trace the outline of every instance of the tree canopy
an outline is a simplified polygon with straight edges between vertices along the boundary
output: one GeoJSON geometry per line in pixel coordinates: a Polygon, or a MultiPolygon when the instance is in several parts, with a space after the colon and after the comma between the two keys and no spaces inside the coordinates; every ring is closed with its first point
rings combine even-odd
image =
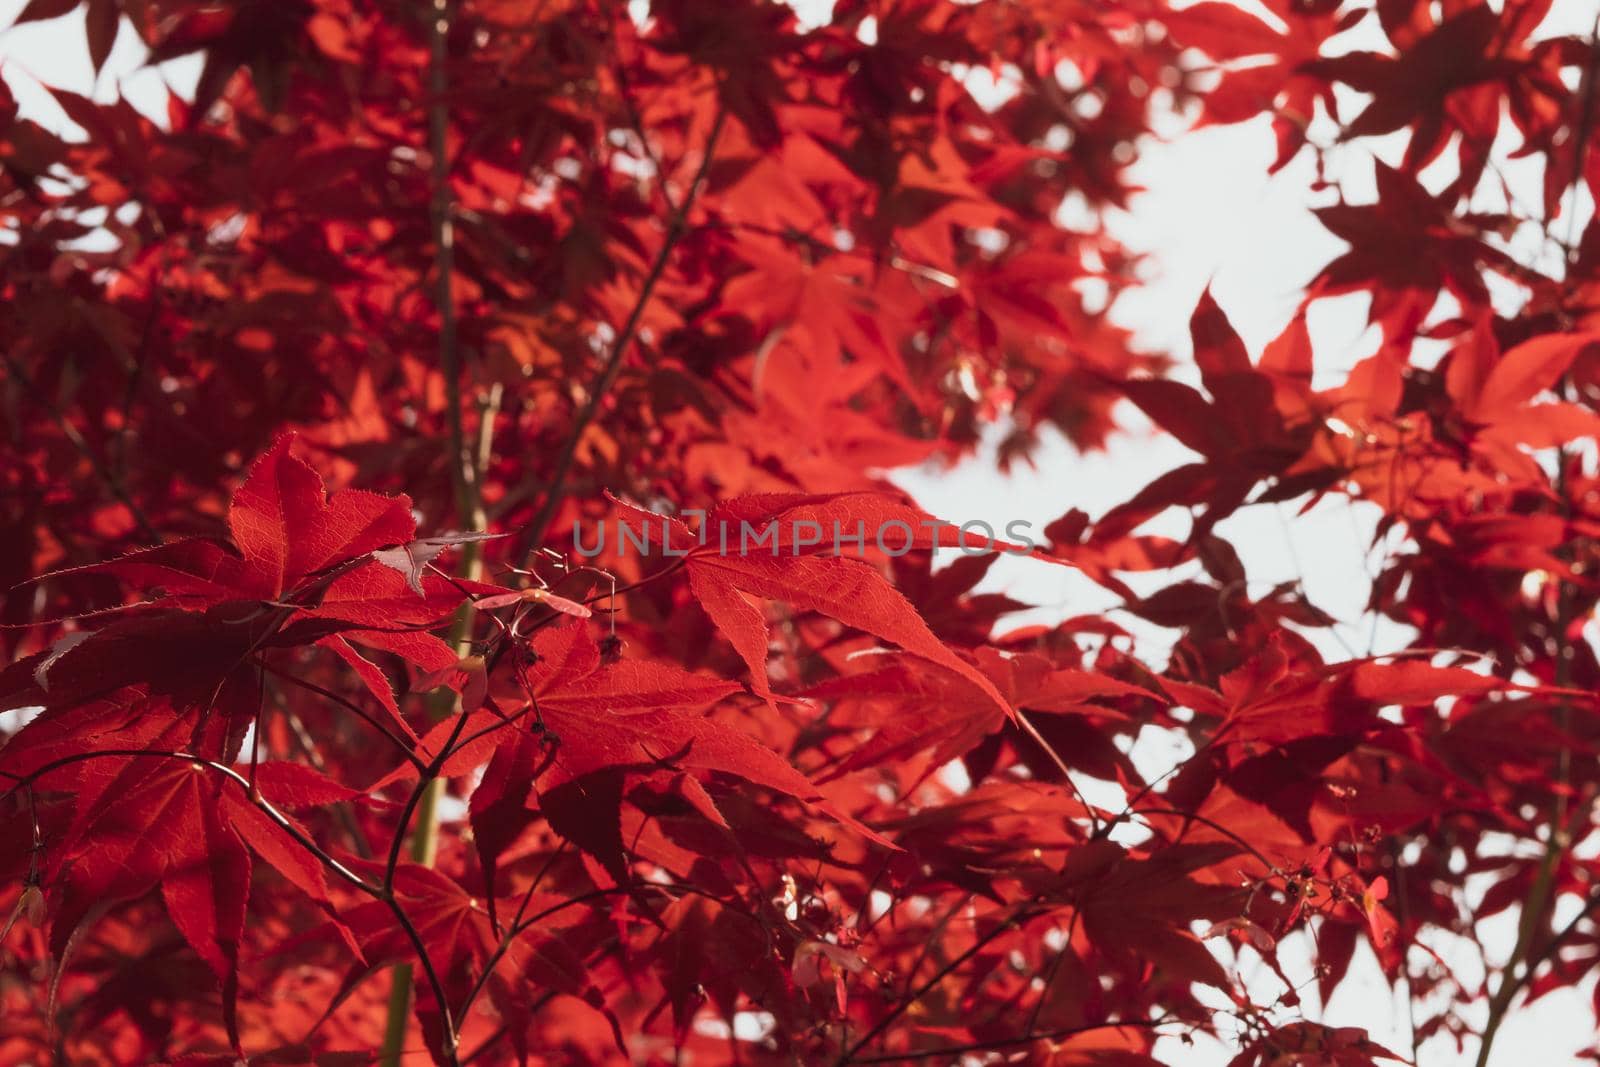
{"type": "Polygon", "coordinates": [[[1600,959],[1596,601],[1600,596],[1600,240],[1595,38],[1542,33],[1552,0],[1116,1],[838,0],[824,18],[769,1],[29,0],[21,21],[81,16],[96,68],[126,22],[158,61],[197,54],[199,84],[157,123],[129,104],[52,90],[79,135],[55,134],[21,112],[0,77],[0,638],[0,722],[0,1059],[21,1064],[569,1064],[1176,1063],[1197,1035],[1223,1036],[1241,1066],[1404,1062],[1441,1036],[1483,1067],[1502,1021],[1529,1000],[1591,981],[1600,959]],[[1364,200],[1327,181],[1316,217],[1341,243],[1279,338],[1253,353],[1208,292],[1192,312],[1193,361],[1139,349],[1115,308],[1141,269],[1111,218],[1137,204],[1130,167],[1173,119],[1270,127],[1278,168],[1352,144],[1396,144],[1364,200]],[[928,515],[888,480],[895,468],[994,453],[1000,467],[1028,462],[1044,436],[1096,451],[1138,413],[1191,457],[1098,517],[1068,507],[1047,529],[1007,530],[1007,516],[928,515]],[[1379,510],[1386,545],[1367,610],[1410,634],[1401,652],[1328,654],[1334,619],[1295,582],[1262,587],[1224,528],[1236,513],[1334,500],[1379,510]],[[1001,555],[1077,570],[1118,599],[1118,609],[1016,626],[1023,603],[983,585],[1001,555]],[[1320,1012],[1362,944],[1411,1004],[1412,1047],[1386,1047],[1320,1012]],[[1352,370],[1333,374],[1306,317],[1321,300],[1364,296],[1373,343],[1352,370]],[[1143,773],[1128,753],[1154,735],[1185,753],[1162,775],[1143,773]],[[1447,936],[1482,948],[1484,979],[1461,974],[1435,948],[1447,936]],[[1542,196],[1516,196],[1503,166],[1536,160],[1542,196]],[[1483,947],[1482,923],[1516,915],[1510,952],[1483,947]],[[1171,631],[1171,654],[1150,655],[1128,620],[1171,631]],[[1280,961],[1280,945],[1306,943],[1310,967],[1280,961]]]}

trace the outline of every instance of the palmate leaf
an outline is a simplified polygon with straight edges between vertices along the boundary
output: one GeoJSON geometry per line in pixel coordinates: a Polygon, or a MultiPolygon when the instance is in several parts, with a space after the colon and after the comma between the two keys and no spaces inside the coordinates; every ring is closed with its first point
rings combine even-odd
{"type": "Polygon", "coordinates": [[[886,537],[893,548],[959,545],[996,550],[1007,543],[963,533],[947,525],[924,526],[933,520],[923,512],[884,497],[850,494],[827,499],[795,495],[743,498],[718,507],[706,514],[703,537],[696,537],[679,520],[649,514],[617,500],[618,520],[637,532],[636,541],[652,533],[665,539],[664,550],[682,554],[693,596],[749,667],[753,691],[770,700],[773,695],[767,680],[769,627],[758,604],[765,600],[782,600],[803,611],[813,611],[890,642],[965,678],[1007,715],[1013,711],[985,675],[940,642],[906,599],[875,568],[832,550],[847,538],[863,538],[870,547],[886,537]],[[766,542],[751,549],[749,542],[762,536],[766,542]]]}
{"type": "MultiPolygon", "coordinates": [[[[464,725],[447,719],[423,737],[418,750],[426,758],[448,751],[440,772],[450,777],[465,774],[490,761],[483,781],[473,793],[471,811],[482,860],[491,881],[499,854],[538,810],[580,847],[601,851],[614,868],[620,861],[618,794],[599,780],[610,774],[650,775],[665,768],[728,775],[811,804],[871,839],[883,839],[825,801],[814,785],[788,762],[746,734],[702,712],[743,689],[739,685],[656,663],[624,660],[603,666],[598,646],[578,623],[545,630],[531,647],[538,658],[529,678],[531,703],[514,717],[489,708],[469,714],[464,725]],[[453,736],[469,739],[451,750],[443,747],[453,736]]],[[[407,780],[415,771],[403,765],[385,781],[407,780]]]]}

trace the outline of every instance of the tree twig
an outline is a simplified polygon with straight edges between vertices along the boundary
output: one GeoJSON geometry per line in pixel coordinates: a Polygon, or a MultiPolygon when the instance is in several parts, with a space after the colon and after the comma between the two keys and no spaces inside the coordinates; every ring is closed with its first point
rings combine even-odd
{"type": "Polygon", "coordinates": [[[698,168],[677,210],[672,213],[660,248],[641,286],[640,293],[613,344],[610,353],[591,387],[558,456],[544,502],[536,516],[523,528],[512,555],[523,566],[541,542],[563,501],[567,480],[582,438],[618,377],[626,354],[638,330],[640,322],[674,249],[686,230],[687,214],[696,198],[715,156],[715,148],[725,121],[726,108],[719,104],[698,168]]]}
{"type": "Polygon", "coordinates": [[[152,544],[160,545],[163,540],[142,509],[127,491],[120,478],[100,456],[54,402],[45,397],[23,367],[9,353],[0,353],[10,373],[34,399],[42,407],[49,412],[62,434],[88,462],[96,475],[117,501],[127,508],[135,524],[143,536],[152,544]]]}
{"type": "Polygon", "coordinates": [[[899,1017],[956,969],[969,960],[1000,935],[1023,924],[1040,913],[1030,911],[1016,914],[999,923],[987,933],[977,938],[971,946],[946,964],[907,996],[903,998],[872,1027],[847,1049],[835,1063],[835,1067],[843,1067],[857,1061],[857,1055],[888,1028],[899,1017]]]}

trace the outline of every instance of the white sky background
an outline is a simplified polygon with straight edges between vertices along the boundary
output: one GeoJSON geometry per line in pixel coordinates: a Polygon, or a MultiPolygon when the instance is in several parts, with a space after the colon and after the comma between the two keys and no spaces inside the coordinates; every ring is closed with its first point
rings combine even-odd
{"type": "MultiPolygon", "coordinates": [[[[1333,197],[1312,191],[1313,161],[1308,151],[1275,177],[1266,173],[1276,148],[1265,119],[1248,124],[1181,133],[1145,149],[1134,173],[1145,190],[1115,225],[1130,246],[1153,253],[1148,285],[1120,301],[1114,312],[1145,347],[1186,356],[1188,315],[1206,283],[1254,353],[1281,330],[1295,310],[1306,282],[1344,247],[1308,211],[1333,197]]],[[[895,478],[931,513],[957,521],[982,518],[999,528],[1012,519],[1030,519],[1037,529],[1075,506],[1096,517],[1160,474],[1194,457],[1170,437],[1156,435],[1132,413],[1134,432],[1121,436],[1106,453],[1080,455],[1056,435],[1047,435],[1032,470],[1020,465],[1007,477],[995,474],[991,451],[948,470],[931,467],[900,472],[895,478]]],[[[1373,627],[1364,605],[1382,550],[1370,548],[1376,513],[1330,503],[1297,518],[1294,504],[1247,509],[1217,528],[1238,550],[1254,587],[1300,578],[1313,602],[1342,621],[1338,640],[1320,642],[1329,659],[1403,646],[1406,633],[1393,625],[1373,627]]],[[[59,130],[67,123],[39,80],[111,101],[120,93],[158,122],[164,119],[167,85],[187,97],[199,72],[195,59],[175,61],[158,70],[141,66],[145,49],[126,25],[98,82],[92,74],[80,15],[0,31],[0,73],[28,116],[59,130]]],[[[1595,1045],[1590,978],[1580,988],[1554,993],[1510,1016],[1496,1041],[1493,1067],[1578,1064],[1577,1052],[1595,1045]]],[[[1309,990],[1304,1010],[1311,1019],[1366,1028],[1375,1040],[1404,1055],[1411,1046],[1404,998],[1391,996],[1370,954],[1361,949],[1349,979],[1322,1013],[1309,990]]],[[[1109,596],[1068,569],[1002,557],[987,584],[1040,607],[1023,621],[1043,621],[1112,607],[1109,596]]],[[[1365,325],[1366,300],[1358,296],[1320,303],[1310,318],[1320,385],[1336,380],[1373,347],[1365,325]]],[[[1330,172],[1354,202],[1372,199],[1372,149],[1395,163],[1405,141],[1397,136],[1338,150],[1330,172]]],[[[1200,1038],[1193,1047],[1166,1039],[1157,1049],[1162,1061],[1189,1067],[1221,1067],[1237,1050],[1200,1038]]],[[[1541,34],[1588,34],[1600,9],[1600,0],[1557,0],[1541,34]]],[[[1143,770],[1159,773],[1184,754],[1148,735],[1132,754],[1143,770]]],[[[1472,947],[1436,940],[1432,945],[1469,984],[1483,974],[1472,947]]],[[[1514,194],[1524,205],[1540,203],[1537,161],[1509,166],[1514,194]]],[[[1475,1049],[1458,1054],[1449,1038],[1424,1044],[1419,1064],[1434,1067],[1470,1062],[1475,1049]]],[[[1118,619],[1139,635],[1143,652],[1159,663],[1171,634],[1123,615],[1118,619]]],[[[1501,959],[1515,938],[1514,914],[1485,922],[1480,932],[1501,959]]],[[[1340,40],[1344,47],[1388,51],[1372,17],[1340,40]]],[[[1281,958],[1290,977],[1309,982],[1312,968],[1304,945],[1285,944],[1281,958]]],[[[1269,971],[1243,964],[1254,992],[1270,1001],[1282,988],[1269,971]]],[[[0,0],[0,26],[10,26],[23,0],[0,0]]],[[[1529,260],[1541,254],[1537,235],[1513,240],[1529,260]]],[[[832,10],[829,0],[803,0],[795,5],[806,15],[832,10]]],[[[1091,780],[1084,789],[1119,808],[1122,800],[1091,780]]],[[[1182,535],[1186,521],[1173,515],[1158,529],[1182,535]]]]}

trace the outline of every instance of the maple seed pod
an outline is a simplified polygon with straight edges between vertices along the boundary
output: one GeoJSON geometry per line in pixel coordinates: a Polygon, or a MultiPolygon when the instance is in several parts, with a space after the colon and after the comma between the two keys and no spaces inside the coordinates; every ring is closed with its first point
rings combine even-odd
{"type": "Polygon", "coordinates": [[[479,610],[492,610],[517,604],[539,603],[558,612],[578,618],[588,618],[592,616],[592,611],[584,605],[564,597],[554,594],[543,588],[528,588],[519,591],[493,595],[476,600],[473,605],[479,610]]]}
{"type": "Polygon", "coordinates": [[[588,618],[592,616],[592,611],[584,605],[564,597],[553,594],[544,589],[528,589],[523,592],[524,601],[541,603],[558,612],[578,618],[588,618]]]}

